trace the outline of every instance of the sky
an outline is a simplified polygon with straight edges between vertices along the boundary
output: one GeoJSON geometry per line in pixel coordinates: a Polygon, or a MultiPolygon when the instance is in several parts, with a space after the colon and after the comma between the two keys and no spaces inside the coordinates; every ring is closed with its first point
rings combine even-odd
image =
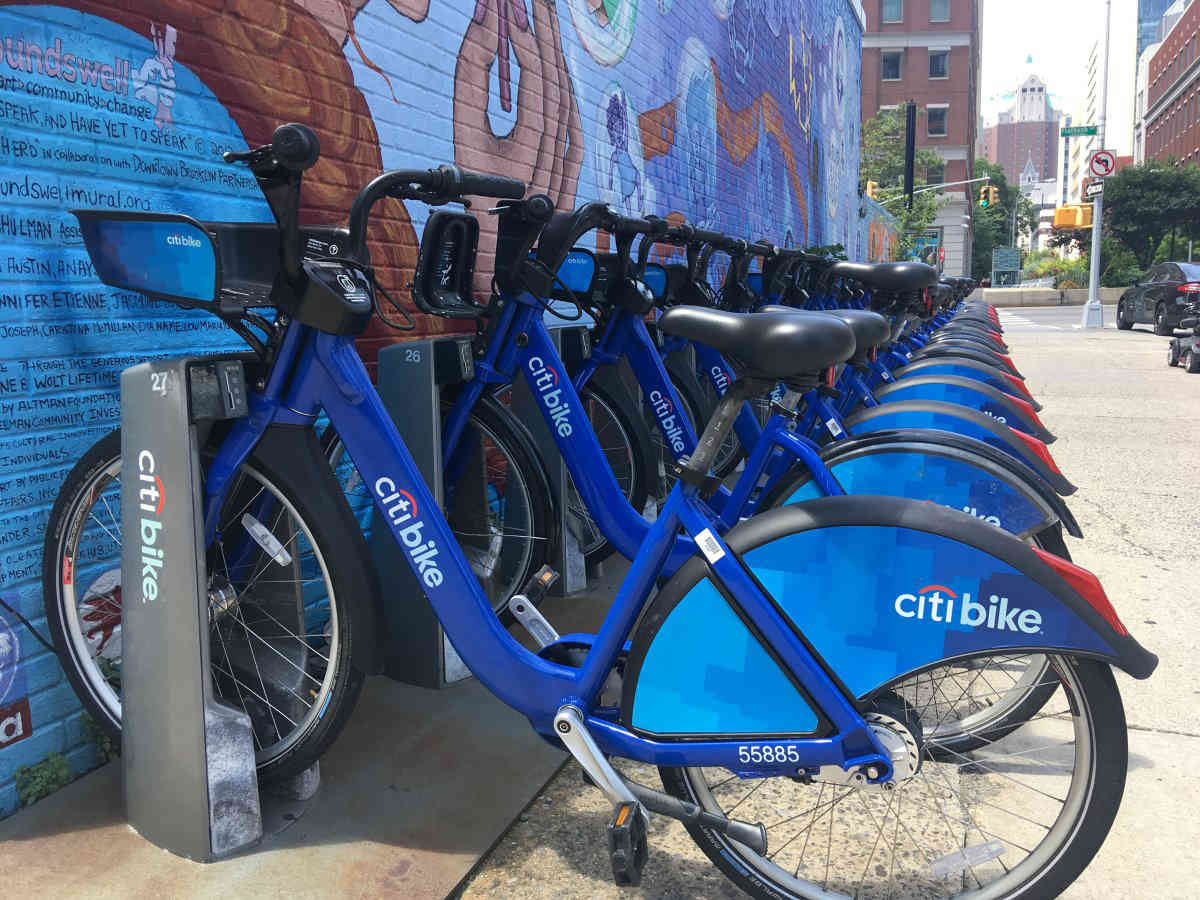
{"type": "MultiPolygon", "coordinates": [[[[1056,108],[1070,113],[1086,92],[1088,55],[1094,40],[1102,34],[1104,25],[1104,0],[983,0],[982,45],[982,112],[987,122],[994,123],[998,113],[1012,105],[1012,92],[1019,82],[1031,69],[1045,81],[1056,108]],[[1026,61],[1032,55],[1032,66],[1026,61]]],[[[1134,49],[1137,0],[1112,0],[1111,55],[1123,49],[1132,57],[1134,49]]]]}

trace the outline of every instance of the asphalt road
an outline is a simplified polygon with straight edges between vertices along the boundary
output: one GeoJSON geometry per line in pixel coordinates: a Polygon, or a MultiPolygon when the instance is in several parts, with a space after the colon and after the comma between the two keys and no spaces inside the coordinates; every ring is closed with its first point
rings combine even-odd
{"type": "MultiPolygon", "coordinates": [[[[1074,560],[1097,575],[1128,629],[1162,660],[1153,678],[1140,682],[1116,673],[1129,728],[1129,767],[1122,806],[1108,839],[1083,875],[1063,896],[1091,900],[1195,897],[1195,873],[1200,865],[1200,816],[1196,815],[1191,755],[1200,753],[1200,688],[1195,671],[1200,649],[1200,619],[1194,606],[1197,551],[1200,547],[1200,472],[1195,437],[1200,414],[1200,378],[1166,366],[1166,340],[1139,326],[1129,333],[1114,329],[1114,307],[1106,307],[1104,330],[1079,330],[1079,306],[1006,310],[1002,316],[1011,354],[1044,408],[1041,418],[1058,439],[1050,450],[1078,492],[1067,500],[1086,537],[1067,541],[1074,560]]],[[[609,809],[598,792],[583,785],[578,767],[571,763],[552,781],[486,859],[464,891],[465,898],[534,897],[741,897],[698,851],[677,823],[653,817],[649,862],[641,888],[618,890],[611,881],[604,831],[609,809]]]]}
{"type": "MultiPolygon", "coordinates": [[[[1054,306],[1052,307],[1035,307],[1004,309],[1000,310],[1003,326],[1006,330],[1023,331],[1030,329],[1063,330],[1080,330],[1080,325],[1083,307],[1079,306],[1054,306]]],[[[1103,306],[1103,319],[1105,328],[1115,329],[1116,306],[1103,306]]],[[[1149,330],[1151,326],[1135,326],[1149,330]]]]}

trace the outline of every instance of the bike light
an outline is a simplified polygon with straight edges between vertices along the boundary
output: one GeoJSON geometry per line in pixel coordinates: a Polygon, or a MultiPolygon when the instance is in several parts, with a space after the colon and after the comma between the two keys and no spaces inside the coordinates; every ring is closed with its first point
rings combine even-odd
{"type": "Polygon", "coordinates": [[[1059,476],[1063,475],[1051,456],[1046,444],[1040,440],[1015,429],[1009,429],[1014,435],[1024,441],[1036,456],[1045,463],[1050,470],[1059,476]]]}
{"type": "Polygon", "coordinates": [[[1113,607],[1097,577],[1089,571],[1064,560],[1057,556],[1037,548],[1032,548],[1039,556],[1048,565],[1081,596],[1110,624],[1118,635],[1125,636],[1129,634],[1128,629],[1124,626],[1113,607]]]}

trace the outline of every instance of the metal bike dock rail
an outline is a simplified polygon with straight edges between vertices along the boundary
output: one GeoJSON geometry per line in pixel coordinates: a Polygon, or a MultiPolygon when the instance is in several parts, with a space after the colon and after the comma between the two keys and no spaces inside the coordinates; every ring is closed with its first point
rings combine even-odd
{"type": "Polygon", "coordinates": [[[171,359],[131,366],[121,376],[122,440],[121,490],[123,615],[122,708],[122,757],[125,805],[129,822],[144,838],[175,854],[202,862],[219,858],[258,842],[263,831],[251,722],[246,713],[214,699],[209,652],[209,602],[203,526],[198,422],[246,415],[246,395],[241,360],[211,358],[171,359]]]}
{"type": "MultiPolygon", "coordinates": [[[[383,348],[378,354],[377,383],[379,394],[440,506],[444,505],[443,488],[441,399],[443,387],[472,378],[473,363],[470,339],[453,337],[410,341],[383,348]]],[[[384,673],[396,681],[439,689],[471,675],[444,634],[424,593],[399,553],[377,510],[372,511],[370,546],[384,592],[384,626],[386,630],[384,673]]],[[[529,431],[546,465],[555,502],[559,533],[563,538],[551,554],[551,563],[561,575],[556,589],[564,594],[586,589],[585,565],[567,520],[566,488],[569,481],[562,458],[524,381],[519,378],[512,388],[512,411],[529,431]]],[[[456,515],[461,517],[478,510],[478,526],[469,530],[487,535],[487,482],[483,476],[481,452],[478,467],[466,467],[458,485],[458,494],[476,499],[456,502],[456,515]]],[[[566,329],[548,324],[559,344],[566,329]]]]}

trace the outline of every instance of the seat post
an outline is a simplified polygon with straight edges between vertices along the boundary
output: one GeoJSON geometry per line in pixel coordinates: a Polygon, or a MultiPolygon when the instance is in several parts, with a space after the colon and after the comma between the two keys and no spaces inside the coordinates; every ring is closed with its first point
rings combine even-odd
{"type": "Polygon", "coordinates": [[[775,381],[749,376],[744,376],[733,381],[719,402],[708,422],[694,452],[684,467],[692,473],[702,478],[708,475],[719,449],[732,430],[745,402],[754,397],[769,392],[775,381]]]}

